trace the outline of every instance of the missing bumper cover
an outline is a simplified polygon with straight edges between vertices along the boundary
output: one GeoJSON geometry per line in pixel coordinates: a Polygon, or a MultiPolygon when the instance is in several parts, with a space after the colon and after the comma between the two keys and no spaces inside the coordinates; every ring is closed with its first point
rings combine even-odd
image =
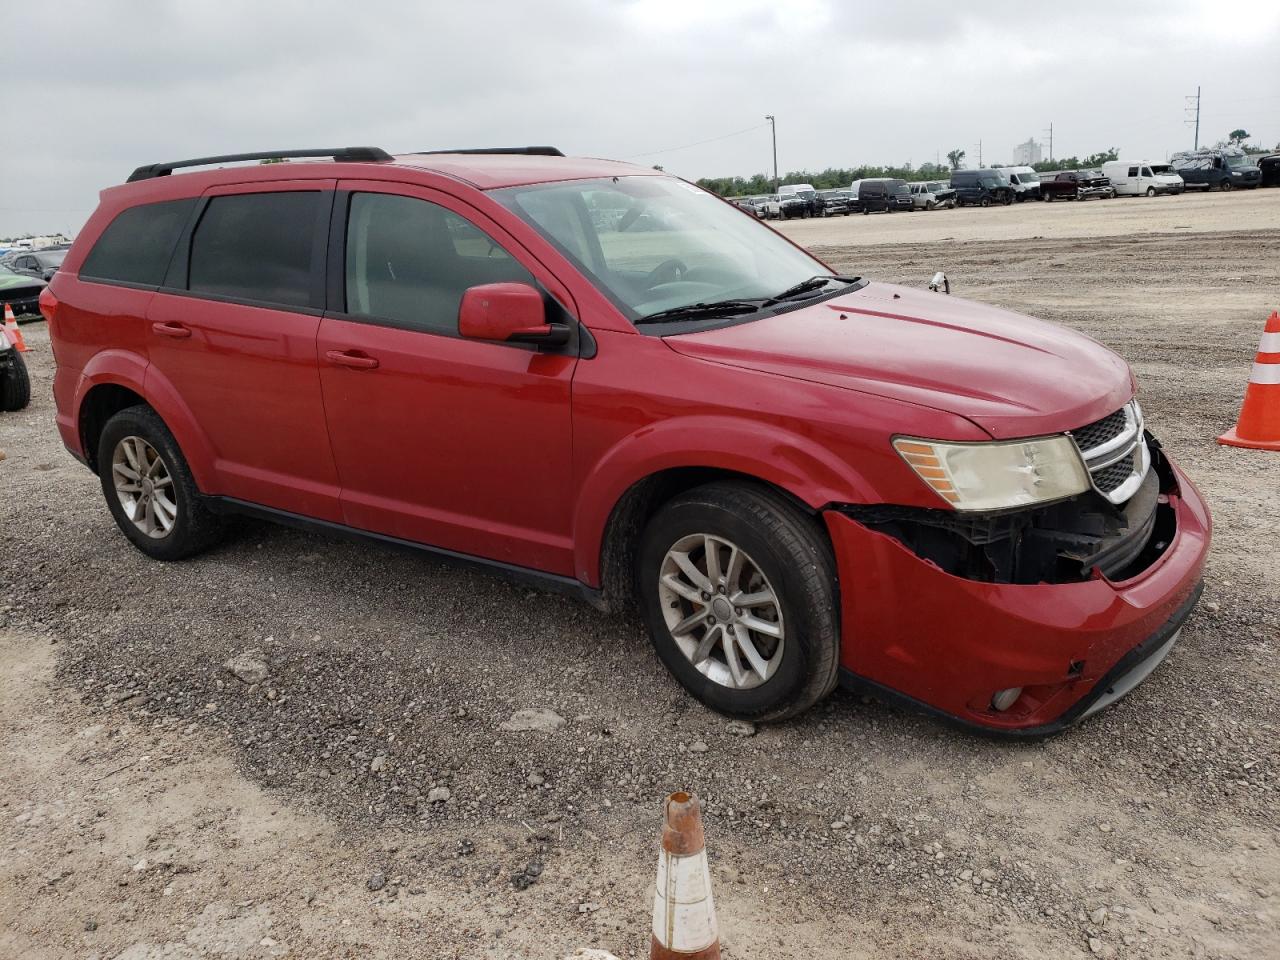
{"type": "Polygon", "coordinates": [[[977,515],[949,511],[887,505],[849,505],[839,509],[869,528],[894,537],[923,559],[954,575],[985,582],[1022,584],[1079,582],[1090,578],[1095,567],[1112,580],[1127,579],[1154,563],[1169,546],[1176,528],[1174,511],[1165,494],[1176,490],[1175,478],[1156,441],[1148,437],[1153,466],[1134,494],[1124,504],[1113,505],[1095,491],[1044,507],[977,515]]]}

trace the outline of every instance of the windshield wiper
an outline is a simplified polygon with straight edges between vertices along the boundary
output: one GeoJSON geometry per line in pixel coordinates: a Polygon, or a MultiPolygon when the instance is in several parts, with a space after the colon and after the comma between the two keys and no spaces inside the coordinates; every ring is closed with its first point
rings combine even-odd
{"type": "Polygon", "coordinates": [[[766,300],[764,304],[768,306],[811,291],[819,289],[824,286],[830,281],[834,280],[852,284],[859,279],[832,275],[821,275],[809,278],[788,288],[782,292],[766,300]]]}
{"type": "Polygon", "coordinates": [[[696,303],[661,311],[639,318],[635,322],[639,324],[672,322],[703,317],[732,316],[744,313],[758,311],[766,301],[760,300],[727,299],[718,301],[696,303]]]}

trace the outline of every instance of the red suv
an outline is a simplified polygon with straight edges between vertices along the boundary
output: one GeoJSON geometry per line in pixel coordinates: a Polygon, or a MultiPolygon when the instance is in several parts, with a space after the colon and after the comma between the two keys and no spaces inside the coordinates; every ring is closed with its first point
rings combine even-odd
{"type": "Polygon", "coordinates": [[[211,158],[145,167],[103,197],[41,301],[56,353],[57,424],[68,449],[99,474],[108,506],[125,536],[155,559],[182,559],[214,543],[227,513],[242,513],[446,553],[572,592],[607,610],[638,605],[660,657],[692,695],[723,713],[765,721],[797,714],[844,681],[974,726],[1026,735],[1050,733],[1122,696],[1161,662],[1198,597],[1211,524],[1204,501],[1146,431],[1127,363],[1086,336],[985,305],[839,274],[732,204],[659,171],[536,147],[396,156],[371,147],[211,158]],[[326,161],[265,163],[170,175],[174,169],[239,160],[322,157],[326,161]]]}

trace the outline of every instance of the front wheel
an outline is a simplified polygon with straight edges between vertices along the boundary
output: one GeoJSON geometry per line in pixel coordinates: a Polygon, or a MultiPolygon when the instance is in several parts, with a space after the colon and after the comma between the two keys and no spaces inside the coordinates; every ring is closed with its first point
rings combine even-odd
{"type": "Polygon", "coordinates": [[[1229,192],[1232,188],[1232,182],[1228,179],[1224,179],[1220,184],[1220,190],[1223,192],[1229,192]]]}
{"type": "Polygon", "coordinates": [[[1148,187],[1146,191],[1146,195],[1148,198],[1152,198],[1156,196],[1156,191],[1154,187],[1148,187]]]}
{"type": "Polygon", "coordinates": [[[179,560],[197,553],[217,542],[223,532],[223,521],[205,504],[176,441],[163,420],[148,406],[140,405],[124,409],[108,420],[99,439],[97,464],[102,488],[110,511],[120,529],[137,548],[155,560],[179,560]]]}
{"type": "Polygon", "coordinates": [[[768,487],[727,481],[698,487],[666,504],[648,523],[642,539],[637,570],[637,587],[653,646],[665,665],[691,694],[712,709],[731,716],[760,721],[778,720],[798,714],[828,694],[837,683],[839,637],[834,560],[818,523],[768,487]]]}
{"type": "Polygon", "coordinates": [[[982,197],[979,203],[980,207],[986,208],[990,206],[990,199],[987,197],[982,197]]]}
{"type": "MultiPolygon", "coordinates": [[[[21,410],[28,406],[31,396],[29,373],[22,355],[15,349],[9,349],[5,359],[0,359],[0,410],[9,412],[21,410]]],[[[4,333],[0,331],[0,337],[5,337],[4,333]]]]}

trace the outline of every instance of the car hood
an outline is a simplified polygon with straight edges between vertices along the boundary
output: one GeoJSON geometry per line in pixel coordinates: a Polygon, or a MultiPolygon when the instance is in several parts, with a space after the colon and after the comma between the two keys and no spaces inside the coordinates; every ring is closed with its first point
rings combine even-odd
{"type": "Polygon", "coordinates": [[[47,284],[44,280],[31,276],[3,271],[0,275],[0,290],[23,287],[42,287],[47,284]]]}
{"type": "Polygon", "coordinates": [[[1081,427],[1120,408],[1135,392],[1129,365],[1116,354],[1085,335],[1006,310],[945,295],[881,283],[871,283],[858,290],[798,310],[714,330],[665,338],[667,345],[688,357],[834,386],[918,404],[965,417],[997,439],[1039,435],[1081,427]]]}

